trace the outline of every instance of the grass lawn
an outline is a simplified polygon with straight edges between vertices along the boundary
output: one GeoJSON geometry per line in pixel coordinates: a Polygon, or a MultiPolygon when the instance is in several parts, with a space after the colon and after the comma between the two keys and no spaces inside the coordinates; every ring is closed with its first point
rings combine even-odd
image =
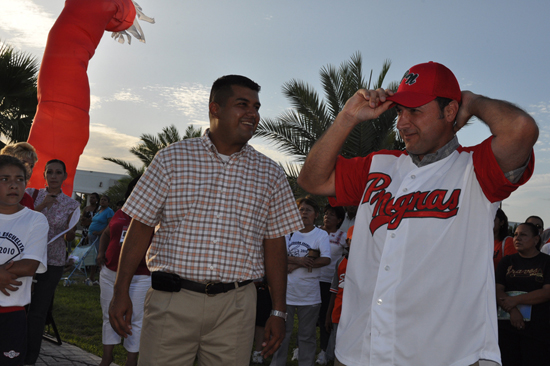
{"type": "MultiPolygon", "coordinates": [[[[68,287],[64,287],[62,282],[58,285],[55,296],[55,301],[53,311],[53,316],[62,340],[64,342],[70,343],[95,355],[102,356],[102,316],[100,302],[100,291],[99,286],[86,286],[81,282],[68,287]]],[[[124,365],[126,358],[126,350],[120,345],[115,347],[114,356],[114,362],[119,365],[124,365]]],[[[295,323],[294,330],[291,339],[287,364],[291,366],[298,366],[298,361],[290,361],[292,351],[296,343],[296,328],[297,323],[295,323]]],[[[268,361],[263,363],[268,365],[271,358],[268,358],[268,361]]]]}

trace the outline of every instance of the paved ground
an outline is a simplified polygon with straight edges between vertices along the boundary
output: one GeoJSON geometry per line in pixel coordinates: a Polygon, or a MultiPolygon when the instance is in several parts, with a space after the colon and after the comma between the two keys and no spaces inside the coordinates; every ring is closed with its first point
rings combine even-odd
{"type": "MultiPolygon", "coordinates": [[[[43,340],[40,355],[38,360],[35,366],[95,366],[99,365],[101,358],[85,351],[77,347],[65,342],[60,346],[55,343],[43,340]]],[[[116,364],[112,363],[111,366],[117,366],[116,364]]]]}

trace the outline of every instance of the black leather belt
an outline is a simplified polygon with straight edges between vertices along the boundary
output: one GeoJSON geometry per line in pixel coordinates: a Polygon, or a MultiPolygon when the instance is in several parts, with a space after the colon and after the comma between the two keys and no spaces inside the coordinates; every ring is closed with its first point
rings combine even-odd
{"type": "Polygon", "coordinates": [[[158,271],[152,272],[152,289],[169,292],[179,292],[181,288],[192,291],[209,295],[215,295],[220,293],[224,293],[249,284],[252,283],[252,280],[242,281],[244,282],[220,283],[209,282],[207,283],[200,283],[184,279],[182,279],[176,274],[158,271]]]}
{"type": "Polygon", "coordinates": [[[181,288],[192,291],[209,295],[213,295],[221,293],[225,293],[229,291],[233,290],[239,287],[245,286],[253,282],[252,280],[242,281],[244,282],[221,283],[222,282],[217,283],[209,282],[205,284],[187,280],[185,279],[180,279],[181,284],[181,288]]]}

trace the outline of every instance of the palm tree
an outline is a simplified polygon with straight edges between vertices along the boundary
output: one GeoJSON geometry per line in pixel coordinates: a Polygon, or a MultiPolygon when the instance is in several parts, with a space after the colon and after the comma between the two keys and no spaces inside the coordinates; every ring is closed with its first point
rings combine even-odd
{"type": "MultiPolygon", "coordinates": [[[[320,71],[321,81],[326,100],[320,100],[318,93],[309,85],[305,82],[293,79],[283,85],[283,93],[290,100],[292,107],[274,119],[261,119],[255,135],[268,139],[288,155],[293,156],[297,163],[303,163],[313,145],[330,126],[347,101],[361,88],[369,89],[382,87],[384,79],[391,65],[391,61],[385,60],[377,80],[372,84],[372,69],[368,82],[364,78],[362,72],[362,56],[358,52],[351,56],[351,60],[344,62],[337,68],[332,65],[323,66],[320,71]]],[[[390,109],[375,120],[364,121],[355,127],[348,137],[341,152],[344,157],[349,158],[359,156],[365,156],[371,152],[386,148],[395,148],[402,149],[403,145],[394,129],[395,125],[396,113],[394,109],[390,109]]],[[[296,178],[301,168],[287,164],[286,171],[289,178],[296,178]]],[[[398,85],[395,81],[388,85],[389,89],[396,90],[398,85]]]]}
{"type": "Polygon", "coordinates": [[[190,138],[199,137],[202,135],[202,128],[197,129],[192,125],[188,126],[183,137],[182,137],[177,129],[174,125],[162,128],[162,131],[155,136],[151,134],[144,134],[140,136],[141,142],[130,149],[131,153],[140,159],[143,164],[143,166],[139,168],[128,162],[115,158],[103,157],[104,160],[110,161],[124,168],[131,177],[133,178],[143,173],[150,164],[157,153],[164,148],[175,142],[190,138]]]}
{"type": "MultiPolygon", "coordinates": [[[[37,107],[37,75],[39,67],[36,58],[24,52],[16,50],[11,46],[4,43],[0,43],[0,136],[4,137],[8,143],[23,141],[27,140],[30,129],[37,107]]],[[[0,142],[1,148],[5,142],[0,142]]]]}

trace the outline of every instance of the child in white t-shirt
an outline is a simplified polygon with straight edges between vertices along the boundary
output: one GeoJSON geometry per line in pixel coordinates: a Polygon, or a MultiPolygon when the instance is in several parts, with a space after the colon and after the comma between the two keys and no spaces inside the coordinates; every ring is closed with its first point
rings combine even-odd
{"type": "Polygon", "coordinates": [[[26,346],[26,315],[23,306],[30,304],[32,277],[35,273],[42,273],[46,271],[47,255],[47,235],[49,227],[46,217],[21,205],[20,202],[25,191],[27,177],[25,167],[21,161],[16,158],[5,155],[0,155],[0,365],[22,365],[25,356],[26,346]]]}

